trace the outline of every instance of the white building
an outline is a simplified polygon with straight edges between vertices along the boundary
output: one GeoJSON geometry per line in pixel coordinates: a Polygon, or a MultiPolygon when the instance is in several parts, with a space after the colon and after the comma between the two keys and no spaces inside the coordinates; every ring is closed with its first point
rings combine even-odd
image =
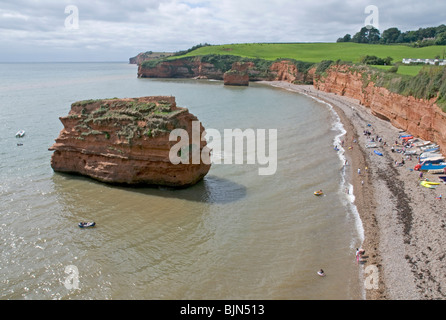
{"type": "Polygon", "coordinates": [[[446,64],[446,60],[440,59],[406,59],[406,58],[401,61],[405,64],[416,63],[422,63],[426,64],[435,65],[438,63],[438,65],[445,66],[446,64]]]}

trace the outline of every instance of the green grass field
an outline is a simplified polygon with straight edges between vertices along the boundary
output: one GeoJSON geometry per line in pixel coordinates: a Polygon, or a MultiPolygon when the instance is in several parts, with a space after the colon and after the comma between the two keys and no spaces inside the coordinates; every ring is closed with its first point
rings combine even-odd
{"type": "Polygon", "coordinates": [[[348,43],[250,43],[246,44],[233,44],[208,46],[202,47],[188,53],[183,56],[192,56],[212,54],[226,54],[252,58],[259,58],[269,60],[275,60],[279,58],[289,58],[302,61],[317,63],[323,60],[339,60],[355,62],[359,62],[360,57],[366,55],[374,55],[384,59],[388,56],[393,57],[395,63],[400,61],[404,58],[427,58],[432,59],[438,56],[442,57],[446,52],[446,46],[430,46],[422,48],[414,48],[403,45],[379,45],[348,43]]]}
{"type": "MultiPolygon", "coordinates": [[[[423,65],[400,65],[398,69],[397,75],[398,74],[413,76],[416,76],[423,67],[423,65]]],[[[388,70],[393,66],[372,66],[374,67],[383,70],[388,70]]]]}
{"type": "MultiPolygon", "coordinates": [[[[431,46],[420,48],[414,48],[404,45],[379,45],[348,43],[248,43],[244,44],[236,44],[216,45],[201,47],[180,57],[215,54],[226,55],[233,55],[250,58],[259,58],[269,60],[274,60],[282,58],[289,58],[306,62],[317,63],[323,60],[344,61],[350,61],[354,63],[358,63],[361,57],[367,55],[374,55],[384,59],[389,56],[393,58],[393,63],[401,62],[403,58],[424,58],[432,59],[438,56],[443,57],[446,53],[446,46],[431,46]]],[[[417,75],[422,66],[400,66],[397,74],[417,75]]],[[[382,69],[388,69],[388,66],[378,66],[382,69]]]]}
{"type": "MultiPolygon", "coordinates": [[[[219,58],[217,55],[231,55],[251,59],[260,59],[272,61],[279,59],[292,59],[312,64],[316,64],[326,60],[348,62],[355,64],[359,63],[361,58],[366,55],[382,58],[393,57],[392,64],[399,63],[398,74],[393,73],[381,72],[379,77],[374,72],[370,73],[375,79],[377,86],[387,87],[390,91],[404,95],[410,95],[421,99],[431,99],[436,96],[438,105],[446,112],[446,85],[444,78],[446,67],[415,65],[402,65],[402,58],[423,59],[433,59],[437,57],[444,58],[446,54],[446,46],[429,46],[421,48],[415,48],[404,45],[379,45],[348,43],[246,43],[244,44],[234,44],[203,46],[191,51],[184,55],[170,57],[166,59],[176,59],[184,57],[205,56],[210,55],[210,59],[218,62],[219,58]]],[[[393,66],[369,66],[375,69],[386,71],[393,66]]],[[[230,59],[219,59],[224,60],[232,61],[230,59]]]]}

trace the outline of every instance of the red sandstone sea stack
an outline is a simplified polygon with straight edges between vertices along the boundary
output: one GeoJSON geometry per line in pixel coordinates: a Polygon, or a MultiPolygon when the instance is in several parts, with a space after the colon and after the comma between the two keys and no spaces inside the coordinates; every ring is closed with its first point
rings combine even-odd
{"type": "Polygon", "coordinates": [[[232,63],[232,67],[229,71],[225,72],[223,77],[224,85],[243,86],[249,86],[249,80],[250,80],[249,76],[248,69],[254,67],[254,64],[252,62],[244,63],[238,62],[232,63]]]}
{"type": "MultiPolygon", "coordinates": [[[[189,163],[172,164],[169,157],[170,148],[178,142],[169,140],[169,135],[172,130],[179,128],[186,130],[192,137],[192,123],[199,120],[184,108],[177,107],[174,97],[157,96],[136,98],[90,100],[73,103],[68,116],[59,118],[64,126],[55,143],[49,150],[54,151],[51,160],[51,165],[54,171],[84,175],[108,183],[135,185],[156,185],[174,187],[184,187],[192,185],[201,180],[208,172],[211,164],[206,164],[201,161],[197,164],[189,163]]],[[[206,141],[200,141],[200,151],[207,152],[206,141]]],[[[200,133],[205,130],[200,123],[200,133]]]]}

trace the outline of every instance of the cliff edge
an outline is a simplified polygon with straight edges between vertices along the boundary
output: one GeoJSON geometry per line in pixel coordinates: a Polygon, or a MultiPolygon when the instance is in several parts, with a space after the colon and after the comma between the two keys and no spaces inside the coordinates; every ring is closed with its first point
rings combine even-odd
{"type": "MultiPolygon", "coordinates": [[[[74,173],[91,177],[102,182],[133,185],[157,185],[173,187],[184,187],[192,185],[201,180],[209,171],[211,165],[201,162],[195,165],[191,162],[174,164],[169,160],[169,151],[178,141],[169,141],[169,135],[172,130],[182,128],[191,135],[193,123],[199,120],[186,109],[177,107],[174,97],[156,96],[136,98],[88,100],[73,103],[69,115],[59,118],[64,126],[54,144],[49,150],[54,152],[51,158],[51,166],[56,172],[74,173]]],[[[207,152],[206,141],[200,141],[200,151],[207,152]]],[[[205,130],[200,123],[200,134],[205,130]]]]}
{"type": "MultiPolygon", "coordinates": [[[[334,93],[356,99],[363,105],[369,108],[373,115],[388,121],[394,126],[410,134],[425,140],[434,141],[439,145],[441,150],[446,150],[446,114],[437,103],[440,93],[436,93],[433,97],[429,99],[417,98],[411,95],[405,95],[394,92],[383,86],[376,84],[384,75],[375,75],[369,70],[363,70],[355,66],[345,65],[341,64],[339,65],[334,65],[327,69],[322,76],[315,78],[314,87],[322,91],[334,93]]],[[[446,69],[441,72],[446,76],[446,69]]],[[[391,82],[398,81],[395,77],[391,82]]]]}

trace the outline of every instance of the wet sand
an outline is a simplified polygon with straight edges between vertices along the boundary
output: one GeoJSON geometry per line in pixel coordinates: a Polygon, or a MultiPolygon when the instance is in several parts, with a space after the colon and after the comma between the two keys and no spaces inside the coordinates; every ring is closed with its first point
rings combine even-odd
{"type": "MultiPolygon", "coordinates": [[[[348,161],[347,179],[353,186],[356,206],[362,221],[365,239],[362,246],[365,251],[364,259],[357,267],[362,268],[367,300],[407,300],[444,299],[446,295],[446,265],[443,260],[446,256],[446,199],[436,199],[441,194],[446,196],[446,185],[442,183],[435,189],[428,189],[420,185],[419,171],[412,170],[419,161],[415,156],[408,160],[402,153],[390,151],[395,142],[402,143],[399,137],[403,132],[389,123],[372,115],[369,109],[359,104],[357,100],[317,90],[311,85],[296,85],[285,82],[260,82],[311,96],[331,104],[339,116],[347,132],[344,138],[345,155],[348,161]],[[370,142],[370,138],[380,136],[382,142],[377,142],[377,148],[367,148],[366,144],[370,142]],[[404,157],[405,165],[398,165],[394,162],[401,162],[404,157]],[[364,130],[371,131],[371,136],[364,135],[364,130]],[[383,156],[375,155],[374,150],[381,152],[383,156]]],[[[423,179],[427,178],[431,181],[440,182],[439,175],[425,173],[423,179]]],[[[355,253],[351,253],[354,260],[355,253]]]]}

